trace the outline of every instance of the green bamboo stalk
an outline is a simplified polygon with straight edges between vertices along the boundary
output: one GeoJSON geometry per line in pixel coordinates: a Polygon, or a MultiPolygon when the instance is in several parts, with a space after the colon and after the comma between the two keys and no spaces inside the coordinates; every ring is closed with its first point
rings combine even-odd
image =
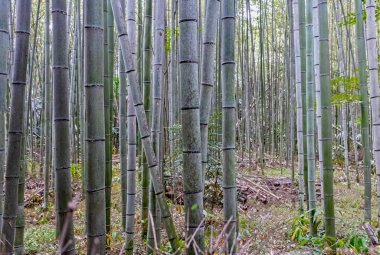
{"type": "Polygon", "coordinates": [[[15,228],[18,199],[18,184],[19,182],[22,153],[21,146],[21,141],[24,134],[24,119],[26,87],[27,65],[27,58],[28,54],[30,29],[31,9],[31,1],[25,0],[19,0],[16,4],[16,31],[14,64],[15,68],[12,74],[10,110],[8,137],[8,150],[6,162],[5,183],[5,192],[3,220],[1,239],[1,254],[13,254],[13,247],[15,239],[15,228]]]}
{"type": "MultiPolygon", "coordinates": [[[[153,144],[158,163],[162,160],[160,150],[161,146],[160,141],[162,102],[162,97],[161,93],[163,85],[163,66],[164,44],[164,33],[165,35],[164,26],[164,0],[155,0],[154,17],[155,20],[154,25],[154,46],[153,75],[153,94],[152,117],[152,125],[151,129],[153,144]]],[[[147,248],[148,254],[152,254],[155,243],[160,243],[160,232],[161,226],[159,209],[156,204],[156,199],[154,195],[153,185],[151,179],[151,186],[149,206],[149,212],[152,214],[153,222],[149,219],[148,224],[147,248]],[[153,235],[153,231],[155,231],[155,235],[153,235]]],[[[159,164],[159,170],[162,174],[161,164],[159,164]]]]}
{"type": "MultiPolygon", "coordinates": [[[[126,223],[126,254],[133,254],[133,249],[135,214],[136,175],[136,151],[137,147],[136,134],[136,115],[134,107],[132,98],[131,87],[128,82],[128,107],[127,111],[128,121],[128,151],[127,174],[127,199],[126,216],[127,214],[126,223]]],[[[135,18],[136,0],[127,0],[127,29],[128,33],[131,37],[131,52],[134,57],[136,57],[136,30],[135,26],[136,22],[135,18]]],[[[124,73],[126,70],[122,55],[121,54],[120,62],[123,66],[124,73]]]]}
{"type": "Polygon", "coordinates": [[[307,148],[307,124],[306,89],[306,49],[305,51],[306,43],[306,37],[305,14],[305,1],[309,0],[298,0],[299,16],[299,39],[300,47],[301,79],[301,83],[302,105],[302,119],[303,141],[303,159],[304,163],[303,164],[304,189],[306,202],[308,210],[309,210],[309,206],[308,181],[308,171],[307,148]]]}
{"type": "Polygon", "coordinates": [[[378,211],[377,220],[380,221],[380,101],[380,97],[378,75],[378,63],[377,59],[378,53],[377,47],[376,32],[376,20],[375,5],[374,0],[367,0],[366,5],[367,14],[366,18],[367,24],[367,35],[368,57],[369,70],[370,92],[371,101],[372,125],[373,132],[372,136],[373,140],[373,150],[376,167],[377,183],[377,203],[378,211]]]}
{"type": "Polygon", "coordinates": [[[153,182],[156,197],[159,204],[164,226],[165,226],[167,235],[172,247],[172,251],[176,253],[179,244],[172,217],[168,205],[165,200],[165,192],[160,171],[159,173],[158,164],[155,155],[150,137],[150,133],[141,95],[139,88],[135,66],[135,60],[130,49],[132,44],[130,42],[126,27],[124,23],[125,18],[122,12],[122,8],[120,0],[112,0],[112,7],[114,14],[117,30],[118,32],[119,44],[122,50],[124,63],[126,66],[127,73],[130,86],[131,97],[132,97],[137,118],[139,130],[149,167],[151,178],[153,182]]]}
{"type": "Polygon", "coordinates": [[[86,195],[86,221],[87,243],[87,254],[105,254],[106,236],[105,222],[106,218],[105,207],[105,146],[104,91],[104,52],[103,50],[105,37],[104,33],[103,12],[103,0],[85,0],[84,5],[84,75],[85,97],[85,106],[86,120],[85,124],[86,148],[86,173],[85,177],[86,195]]]}
{"type": "Polygon", "coordinates": [[[45,42],[44,51],[45,65],[44,69],[45,75],[45,153],[44,176],[44,207],[47,207],[49,202],[49,186],[51,167],[52,154],[51,153],[52,144],[51,135],[51,125],[52,105],[51,100],[52,96],[51,89],[50,52],[50,11],[46,11],[50,9],[50,0],[45,0],[45,13],[44,34],[44,44],[45,42]]]}
{"type": "Polygon", "coordinates": [[[108,16],[113,14],[108,14],[112,11],[108,9],[108,0],[104,0],[103,4],[104,30],[104,110],[105,138],[105,148],[106,172],[105,179],[106,213],[106,233],[110,235],[111,227],[111,195],[112,173],[112,143],[111,136],[112,132],[110,122],[112,105],[110,105],[110,98],[112,94],[112,72],[110,62],[110,54],[109,50],[111,43],[108,37],[114,31],[109,31],[109,20],[108,16]]]}
{"type": "Polygon", "coordinates": [[[303,113],[302,103],[301,67],[301,58],[300,43],[299,20],[299,13],[298,0],[293,0],[294,24],[294,40],[295,68],[295,74],[296,106],[297,110],[296,111],[297,121],[296,125],[297,129],[297,135],[298,157],[298,175],[299,189],[298,193],[299,205],[299,209],[300,213],[304,213],[304,202],[305,188],[303,184],[304,178],[304,159],[304,152],[303,147],[307,145],[303,143],[303,123],[302,119],[303,113]]]}
{"type": "Polygon", "coordinates": [[[221,41],[222,89],[222,146],[223,156],[222,160],[223,176],[223,189],[224,219],[224,223],[228,225],[226,229],[226,235],[225,248],[226,254],[236,254],[237,242],[236,243],[237,233],[237,191],[236,184],[235,161],[235,128],[236,118],[235,85],[235,80],[234,76],[235,68],[234,45],[235,41],[235,0],[221,0],[221,41]]]}
{"type": "Polygon", "coordinates": [[[53,116],[54,121],[55,151],[55,172],[56,176],[55,181],[55,195],[57,228],[59,235],[59,251],[63,254],[75,254],[72,213],[73,208],[69,205],[72,198],[71,183],[71,173],[70,168],[71,164],[70,155],[70,133],[69,110],[69,85],[68,40],[66,15],[66,0],[62,1],[52,1],[52,22],[53,26],[52,41],[52,48],[53,56],[52,60],[53,80],[53,103],[54,107],[53,116]]]}
{"type": "MultiPolygon", "coordinates": [[[[130,151],[127,148],[128,139],[127,132],[127,79],[125,71],[125,66],[122,60],[122,54],[119,46],[119,55],[118,57],[120,62],[119,65],[119,144],[120,158],[121,190],[121,200],[122,222],[122,230],[126,232],[126,223],[127,195],[127,190],[128,186],[127,184],[128,180],[127,177],[128,173],[127,168],[127,153],[130,151]]],[[[122,1],[123,9],[124,14],[125,12],[125,0],[122,1]]]]}
{"type": "Polygon", "coordinates": [[[316,207],[315,173],[315,143],[314,134],[315,132],[314,127],[315,125],[314,120],[315,116],[314,112],[315,90],[314,78],[313,43],[313,6],[311,0],[306,2],[306,83],[306,96],[307,118],[307,143],[308,177],[308,186],[310,219],[311,234],[316,237],[317,233],[317,227],[315,219],[316,207]]]}
{"type": "MultiPolygon", "coordinates": [[[[152,0],[147,0],[145,4],[144,32],[143,45],[143,82],[144,104],[145,112],[149,127],[151,122],[150,115],[150,101],[151,73],[152,51],[152,0]]],[[[142,232],[142,238],[145,239],[147,235],[148,221],[149,194],[149,185],[150,181],[149,176],[149,168],[147,163],[147,159],[145,153],[141,153],[143,154],[142,160],[143,164],[142,175],[142,208],[141,212],[142,232]]]]}
{"type": "Polygon", "coordinates": [[[355,0],[356,20],[356,31],[357,49],[359,77],[360,95],[361,101],[360,105],[361,113],[361,136],[363,147],[363,152],[364,160],[363,158],[364,174],[364,198],[365,202],[364,211],[364,218],[367,222],[371,220],[371,155],[369,137],[369,103],[367,83],[366,66],[365,40],[364,31],[362,8],[362,0],[355,0]]]}
{"type": "MultiPolygon", "coordinates": [[[[7,61],[9,56],[10,46],[9,25],[10,11],[9,0],[1,0],[0,5],[3,6],[0,11],[0,29],[3,33],[0,33],[0,190],[3,190],[4,186],[5,157],[5,149],[6,141],[5,143],[6,123],[6,114],[7,110],[6,99],[8,80],[8,70],[9,66],[7,61]]],[[[0,229],[2,225],[3,215],[3,198],[0,198],[0,229]]]]}
{"type": "Polygon", "coordinates": [[[323,166],[323,173],[324,205],[324,218],[325,222],[326,236],[335,237],[335,224],[334,201],[334,195],[333,186],[334,182],[333,175],[334,171],[332,159],[332,135],[331,112],[331,104],[330,100],[331,96],[330,77],[330,65],[329,42],[328,12],[326,0],[318,0],[319,33],[319,58],[321,93],[321,109],[322,113],[321,122],[322,131],[321,131],[323,166]]]}
{"type": "Polygon", "coordinates": [[[215,50],[216,42],[217,22],[218,22],[220,3],[216,0],[210,0],[206,2],[205,17],[205,23],[203,37],[203,45],[202,50],[203,54],[201,71],[202,71],[201,79],[200,110],[200,121],[202,149],[202,158],[203,182],[204,184],[206,170],[208,162],[208,127],[211,110],[211,105],[215,81],[215,68],[214,64],[216,51],[215,50]]]}
{"type": "Polygon", "coordinates": [[[204,233],[203,210],[203,174],[201,162],[201,147],[200,126],[199,103],[198,62],[198,50],[197,25],[198,9],[196,0],[179,0],[179,22],[180,26],[179,47],[179,65],[181,89],[181,99],[183,150],[183,169],[184,191],[184,207],[186,223],[186,240],[190,240],[187,244],[187,254],[196,254],[204,251],[204,233]]]}
{"type": "MultiPolygon", "coordinates": [[[[25,177],[25,173],[27,170],[27,161],[25,157],[26,153],[26,139],[25,135],[21,139],[21,150],[22,152],[20,168],[20,175],[18,185],[18,193],[17,204],[18,202],[17,210],[16,227],[16,231],[14,247],[14,254],[19,255],[24,254],[24,234],[25,224],[24,209],[25,177]]],[[[24,123],[24,135],[26,133],[27,127],[26,123],[24,123]]],[[[24,112],[24,119],[28,118],[27,117],[27,112],[24,112]]],[[[27,100],[25,103],[27,104],[27,100]]]]}

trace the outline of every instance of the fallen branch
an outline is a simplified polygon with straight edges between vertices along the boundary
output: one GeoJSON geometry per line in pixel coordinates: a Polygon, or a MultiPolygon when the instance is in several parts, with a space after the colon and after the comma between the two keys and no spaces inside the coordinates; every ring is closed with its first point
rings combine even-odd
{"type": "Polygon", "coordinates": [[[362,229],[365,230],[370,239],[372,244],[375,245],[379,245],[379,242],[377,237],[371,225],[369,224],[371,223],[366,222],[366,224],[365,222],[363,226],[362,224],[362,229]]]}
{"type": "Polygon", "coordinates": [[[244,179],[241,177],[237,177],[242,180],[250,183],[250,184],[255,186],[263,191],[268,194],[272,196],[277,199],[281,199],[279,197],[274,194],[270,191],[257,184],[252,181],[248,179],[244,179]]]}

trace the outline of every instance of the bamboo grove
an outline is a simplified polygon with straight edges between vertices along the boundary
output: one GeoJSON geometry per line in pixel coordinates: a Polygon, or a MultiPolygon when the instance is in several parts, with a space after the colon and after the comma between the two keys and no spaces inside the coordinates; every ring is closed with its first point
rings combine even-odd
{"type": "MultiPolygon", "coordinates": [[[[28,254],[26,234],[29,227],[29,185],[41,184],[39,208],[43,213],[52,210],[52,217],[47,221],[54,221],[54,252],[59,254],[253,254],[249,242],[242,239],[242,171],[262,178],[273,164],[290,171],[291,187],[296,189],[297,215],[307,215],[311,237],[323,236],[334,253],[339,235],[340,219],[336,212],[336,182],[344,182],[348,191],[358,184],[363,187],[362,198],[356,198],[363,208],[362,222],[380,222],[380,97],[378,61],[380,2],[376,0],[156,0],[0,0],[0,188],[3,194],[0,204],[1,254],[28,254]],[[220,209],[221,222],[210,220],[210,212],[220,209]],[[122,247],[116,246],[116,236],[121,236],[122,247]],[[336,179],[337,172],[342,172],[343,178],[336,179]],[[213,227],[219,235],[213,236],[213,227]]],[[[277,196],[256,183],[250,183],[271,196],[277,196]]]]}

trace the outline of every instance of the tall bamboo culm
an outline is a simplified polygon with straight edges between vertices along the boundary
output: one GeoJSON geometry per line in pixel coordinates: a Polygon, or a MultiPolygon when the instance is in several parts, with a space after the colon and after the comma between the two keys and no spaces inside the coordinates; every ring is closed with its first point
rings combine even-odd
{"type": "MultiPolygon", "coordinates": [[[[10,51],[9,44],[10,40],[9,35],[9,25],[10,11],[9,0],[1,0],[0,5],[4,7],[0,11],[0,31],[3,31],[0,34],[0,190],[2,191],[4,187],[5,156],[5,145],[6,122],[7,102],[6,98],[8,81],[8,59],[10,51]]],[[[2,225],[3,215],[3,199],[1,196],[0,201],[0,229],[2,225]]]]}
{"type": "Polygon", "coordinates": [[[366,59],[364,27],[363,23],[362,0],[355,0],[356,22],[356,33],[357,47],[356,47],[358,59],[359,81],[360,92],[360,96],[361,122],[361,139],[363,146],[363,156],[364,178],[364,198],[365,202],[364,209],[364,219],[367,221],[371,220],[371,157],[369,135],[369,103],[367,83],[366,65],[367,65],[366,59]]]}
{"type": "Polygon", "coordinates": [[[314,52],[313,43],[313,7],[311,0],[306,2],[305,8],[306,10],[306,97],[307,119],[307,149],[308,171],[308,191],[309,197],[308,201],[310,214],[310,219],[311,233],[314,237],[317,233],[317,226],[315,221],[316,203],[315,176],[315,143],[314,137],[315,129],[314,131],[315,124],[314,120],[315,116],[314,107],[315,95],[314,72],[314,67],[313,50],[314,52]]]}
{"type": "Polygon", "coordinates": [[[85,183],[86,191],[86,221],[87,243],[87,254],[105,254],[106,238],[106,232],[105,183],[105,147],[104,102],[104,53],[103,49],[104,45],[103,0],[84,0],[84,75],[85,97],[85,117],[86,163],[85,183]]]}
{"type": "Polygon", "coordinates": [[[25,120],[24,116],[25,108],[25,104],[27,68],[27,62],[29,50],[30,23],[31,15],[31,0],[19,0],[16,4],[16,19],[15,40],[14,67],[12,75],[10,111],[8,135],[8,150],[6,162],[5,183],[5,192],[3,218],[1,241],[1,254],[13,254],[13,247],[15,239],[15,230],[18,196],[18,186],[20,174],[21,161],[22,155],[21,144],[24,133],[24,124],[25,120]]]}
{"type": "MultiPolygon", "coordinates": [[[[128,151],[127,174],[127,201],[126,216],[127,214],[126,223],[126,254],[133,254],[134,224],[135,216],[135,212],[136,176],[136,149],[137,145],[136,136],[136,115],[133,103],[132,96],[131,87],[128,82],[128,106],[127,110],[128,126],[128,151]]],[[[127,29],[128,33],[131,37],[131,50],[132,55],[136,58],[136,30],[135,26],[136,22],[135,17],[135,8],[136,0],[127,0],[127,29]]],[[[126,70],[122,55],[121,54],[120,63],[122,63],[124,72],[126,72],[126,70]]]]}
{"type": "MultiPolygon", "coordinates": [[[[160,146],[161,133],[160,135],[161,127],[162,97],[163,79],[163,69],[164,39],[165,29],[164,19],[165,5],[164,0],[155,0],[154,11],[154,48],[153,71],[153,91],[152,120],[152,125],[151,129],[152,135],[153,145],[158,162],[160,162],[162,156],[160,152],[161,144],[160,146]]],[[[149,216],[147,246],[148,253],[151,253],[155,244],[160,243],[160,235],[161,223],[159,209],[157,206],[152,183],[152,180],[150,186],[151,188],[149,206],[149,212],[152,216],[152,220],[149,216]],[[155,235],[153,235],[153,231],[155,231],[155,235]]],[[[158,170],[162,173],[162,169],[158,170]]],[[[160,169],[161,164],[159,164],[160,169]]]]}
{"type": "Polygon", "coordinates": [[[56,218],[59,237],[59,252],[62,254],[76,254],[75,250],[73,222],[73,208],[70,207],[70,202],[72,198],[71,181],[70,138],[69,103],[69,74],[68,51],[68,42],[67,25],[66,0],[60,1],[52,1],[52,23],[53,27],[52,38],[52,53],[53,87],[53,105],[54,109],[53,113],[55,142],[55,190],[56,218]]]}
{"type": "Polygon", "coordinates": [[[332,134],[331,111],[331,104],[330,100],[331,96],[330,77],[330,64],[329,41],[328,12],[327,2],[324,0],[318,0],[319,33],[319,54],[320,74],[321,96],[321,114],[322,112],[321,122],[322,132],[321,131],[323,166],[323,171],[324,207],[324,215],[326,235],[331,237],[335,237],[335,223],[334,198],[333,183],[334,185],[333,174],[334,172],[332,158],[332,134]]]}
{"type": "Polygon", "coordinates": [[[298,0],[293,0],[294,24],[294,41],[295,67],[295,77],[296,105],[297,111],[296,109],[297,126],[296,124],[297,132],[298,160],[298,168],[299,186],[299,190],[298,194],[299,198],[299,210],[302,214],[304,210],[304,185],[302,185],[304,180],[303,173],[304,168],[303,165],[304,164],[303,157],[304,157],[303,150],[304,143],[303,142],[303,124],[302,120],[303,112],[302,104],[301,66],[300,44],[299,25],[299,15],[298,0]]]}
{"type": "Polygon", "coordinates": [[[202,154],[203,186],[205,179],[205,175],[208,162],[208,131],[209,119],[211,111],[211,105],[215,81],[215,68],[214,64],[216,52],[216,36],[218,25],[219,10],[220,6],[220,1],[216,0],[210,0],[206,2],[205,17],[205,28],[203,34],[202,60],[201,77],[200,108],[200,124],[201,132],[202,154]]]}
{"type": "Polygon", "coordinates": [[[323,164],[322,141],[321,136],[322,132],[321,121],[322,116],[321,107],[321,93],[319,63],[319,31],[318,8],[318,0],[313,0],[313,35],[314,39],[313,43],[314,51],[314,78],[315,86],[316,108],[316,122],[318,141],[318,157],[320,177],[321,189],[321,202],[322,208],[324,203],[323,186],[323,164]]]}
{"type": "MultiPolygon", "coordinates": [[[[143,92],[145,112],[147,119],[149,128],[151,124],[150,113],[151,104],[150,106],[151,86],[151,71],[152,49],[152,0],[147,0],[145,4],[144,30],[143,47],[143,92]]],[[[142,208],[141,212],[142,222],[142,238],[145,239],[147,235],[148,221],[149,194],[149,184],[150,182],[149,169],[147,161],[147,155],[143,152],[142,160],[143,164],[142,169],[142,208]]]]}
{"type": "Polygon", "coordinates": [[[201,162],[201,145],[200,128],[198,66],[198,5],[196,0],[179,0],[179,22],[180,26],[179,45],[179,66],[181,90],[182,133],[183,141],[183,169],[184,191],[184,201],[186,236],[186,240],[189,240],[186,250],[187,254],[195,254],[204,251],[204,233],[203,210],[203,174],[201,162]]]}
{"type": "Polygon", "coordinates": [[[306,32],[305,19],[306,15],[305,14],[305,2],[310,0],[298,0],[298,6],[299,10],[298,14],[299,22],[299,33],[300,55],[300,64],[301,84],[302,106],[302,119],[303,141],[303,174],[304,182],[303,180],[304,187],[304,191],[307,208],[309,209],[308,186],[308,176],[307,143],[307,118],[306,95],[306,88],[307,84],[306,83],[306,32]]]}
{"type": "Polygon", "coordinates": [[[372,122],[372,126],[373,134],[372,132],[373,144],[373,153],[375,161],[376,166],[377,184],[377,195],[378,199],[377,203],[378,209],[377,218],[379,222],[380,218],[380,107],[380,97],[378,75],[378,63],[377,59],[378,53],[377,47],[376,32],[375,5],[375,0],[367,0],[366,2],[367,18],[366,16],[367,28],[367,42],[369,71],[370,93],[371,100],[372,122]]]}
{"type": "Polygon", "coordinates": [[[236,204],[237,195],[235,165],[235,135],[236,112],[235,89],[235,55],[234,53],[235,49],[234,45],[235,41],[235,0],[221,0],[221,63],[222,109],[222,147],[223,155],[222,159],[223,179],[223,184],[224,224],[227,224],[226,233],[225,250],[226,254],[236,254],[237,220],[237,202],[236,204]]]}
{"type": "MultiPolygon", "coordinates": [[[[127,192],[128,184],[127,186],[128,179],[128,175],[127,166],[129,158],[126,154],[130,151],[127,148],[128,141],[127,130],[127,84],[127,79],[125,71],[125,66],[122,60],[122,54],[119,46],[119,53],[118,58],[120,62],[119,67],[119,130],[119,140],[120,162],[121,186],[121,200],[122,222],[122,227],[123,231],[126,231],[126,220],[127,198],[127,192]]],[[[126,0],[122,0],[123,11],[125,14],[126,0]]]]}
{"type": "MultiPolygon", "coordinates": [[[[50,11],[45,11],[44,37],[44,54],[45,64],[44,68],[45,76],[45,134],[45,148],[44,181],[44,207],[47,207],[49,202],[48,199],[50,180],[51,165],[52,157],[51,150],[52,146],[51,133],[52,124],[51,126],[52,105],[51,101],[52,95],[51,79],[50,52],[50,11]]],[[[50,10],[50,0],[45,0],[45,10],[50,10]]]]}

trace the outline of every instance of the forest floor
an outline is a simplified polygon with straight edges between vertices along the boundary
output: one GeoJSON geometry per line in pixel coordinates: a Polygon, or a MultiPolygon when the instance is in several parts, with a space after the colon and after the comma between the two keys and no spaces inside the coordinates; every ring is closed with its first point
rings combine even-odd
{"type": "MultiPolygon", "coordinates": [[[[324,238],[310,238],[307,233],[309,228],[307,217],[298,217],[297,182],[292,185],[291,176],[291,170],[276,164],[267,164],[265,169],[259,172],[254,170],[246,163],[239,162],[237,172],[237,177],[239,208],[239,240],[240,254],[321,254],[326,251],[324,238]]],[[[337,168],[334,181],[335,197],[336,230],[340,245],[344,248],[339,249],[340,254],[364,254],[366,250],[368,254],[380,254],[380,250],[375,247],[367,247],[365,242],[367,238],[362,228],[364,202],[363,195],[363,185],[352,181],[351,189],[347,189],[347,181],[342,169],[337,168]]],[[[26,254],[54,254],[56,246],[54,218],[53,193],[50,194],[50,204],[48,208],[42,208],[43,190],[43,182],[34,177],[28,177],[26,181],[25,205],[26,209],[25,246],[26,254]]],[[[206,244],[214,249],[214,254],[222,254],[223,240],[217,240],[223,228],[223,214],[221,206],[222,195],[220,187],[214,186],[212,179],[206,188],[205,199],[206,244]],[[207,200],[212,198],[215,205],[211,206],[207,200]]],[[[110,254],[120,254],[124,238],[121,228],[120,193],[120,173],[116,157],[113,168],[112,206],[112,223],[113,229],[107,239],[111,244],[110,254]]],[[[84,228],[85,222],[85,204],[82,196],[74,215],[74,229],[78,254],[85,254],[86,241],[84,228]]],[[[183,238],[183,205],[181,205],[181,191],[174,191],[168,186],[168,193],[179,193],[171,196],[177,198],[172,200],[173,215],[178,232],[183,238]]],[[[73,165],[72,169],[74,192],[77,196],[81,194],[80,183],[80,165],[73,165]]],[[[137,247],[136,254],[142,254],[145,249],[139,234],[134,239],[137,247]]],[[[375,175],[373,175],[373,182],[372,213],[374,219],[376,214],[375,175]]],[[[136,233],[140,232],[140,208],[136,210],[136,233]]],[[[320,207],[320,184],[317,180],[318,209],[320,207]]],[[[141,199],[141,190],[138,191],[137,200],[141,199]]],[[[167,243],[161,249],[169,250],[167,243]]],[[[321,209],[316,214],[321,218],[321,209]]],[[[351,180],[355,172],[352,170],[351,180]]],[[[371,224],[376,226],[376,221],[371,224]]]]}

